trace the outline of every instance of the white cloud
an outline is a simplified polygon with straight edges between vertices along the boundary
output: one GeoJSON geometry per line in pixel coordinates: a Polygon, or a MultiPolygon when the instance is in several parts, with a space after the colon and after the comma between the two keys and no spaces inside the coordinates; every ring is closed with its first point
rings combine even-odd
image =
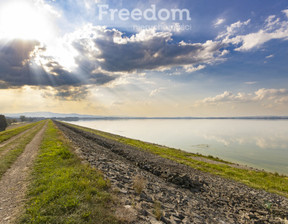
{"type": "MultiPolygon", "coordinates": [[[[60,18],[62,16],[60,12],[54,7],[53,7],[45,2],[44,0],[35,0],[33,1],[35,5],[39,8],[42,8],[46,10],[46,12],[44,10],[44,13],[49,12],[49,13],[55,17],[60,18]]],[[[43,14],[43,11],[42,12],[43,14]]]]}
{"type": "Polygon", "coordinates": [[[257,83],[256,81],[248,81],[250,82],[246,82],[243,84],[249,85],[253,85],[257,83]]]}
{"type": "Polygon", "coordinates": [[[269,55],[265,57],[266,59],[273,58],[275,56],[272,54],[270,55],[269,55]]]}
{"type": "Polygon", "coordinates": [[[206,103],[211,103],[228,102],[241,102],[245,101],[245,102],[249,100],[249,97],[245,94],[241,93],[237,93],[236,95],[231,92],[227,91],[225,91],[225,92],[214,97],[208,97],[199,102],[206,103]]]}
{"type": "Polygon", "coordinates": [[[232,103],[236,103],[257,102],[268,102],[273,103],[275,104],[288,102],[288,89],[267,89],[263,88],[258,90],[253,93],[242,93],[240,92],[235,94],[231,92],[227,91],[221,94],[217,95],[213,97],[208,97],[204,99],[197,102],[198,106],[200,104],[215,104],[232,103]]]}
{"type": "MultiPolygon", "coordinates": [[[[245,32],[240,28],[247,25],[250,23],[250,19],[244,22],[239,21],[230,25],[226,29],[226,31],[218,35],[216,39],[224,41],[222,43],[231,44],[237,46],[236,51],[248,51],[261,46],[265,43],[273,39],[279,39],[288,40],[288,20],[283,21],[279,18],[273,15],[268,16],[263,25],[263,27],[256,32],[245,34],[238,34],[245,32]]],[[[288,10],[281,11],[287,15],[288,10]]]]}
{"type": "Polygon", "coordinates": [[[281,97],[275,101],[276,103],[285,104],[283,103],[288,103],[288,96],[285,96],[281,97]]]}
{"type": "Polygon", "coordinates": [[[161,87],[156,89],[155,89],[150,92],[149,96],[152,97],[158,94],[167,88],[161,87]]]}
{"type": "Polygon", "coordinates": [[[221,56],[224,56],[228,54],[229,52],[229,50],[226,50],[226,49],[222,51],[221,56]]]}
{"type": "Polygon", "coordinates": [[[280,20],[280,18],[278,18],[274,15],[270,15],[265,21],[265,26],[266,30],[271,30],[275,27],[274,26],[278,24],[280,20]]]}
{"type": "Polygon", "coordinates": [[[172,33],[170,32],[157,32],[155,28],[151,28],[153,29],[146,29],[142,30],[138,33],[134,35],[133,35],[129,38],[121,37],[127,39],[127,41],[134,42],[143,42],[147,41],[152,40],[155,38],[159,38],[164,40],[166,42],[170,41],[172,36],[172,33]]]}
{"type": "Polygon", "coordinates": [[[227,26],[226,31],[219,34],[216,38],[217,39],[222,39],[224,38],[223,42],[225,42],[229,40],[229,38],[237,32],[238,32],[241,27],[246,26],[250,23],[251,20],[249,18],[248,20],[244,22],[238,21],[234,23],[229,26],[227,26]]]}
{"type": "Polygon", "coordinates": [[[191,73],[196,71],[201,70],[207,67],[204,65],[199,65],[195,67],[196,66],[189,65],[187,66],[183,66],[185,70],[187,73],[191,73]]]}
{"type": "Polygon", "coordinates": [[[282,11],[286,16],[288,19],[288,9],[284,9],[286,10],[282,10],[282,11]]]}
{"type": "Polygon", "coordinates": [[[262,88],[255,92],[256,98],[254,99],[259,100],[271,100],[282,101],[284,96],[285,99],[288,95],[288,89],[268,89],[262,88]]]}
{"type": "Polygon", "coordinates": [[[218,18],[216,22],[214,24],[215,28],[216,27],[224,23],[225,21],[226,20],[222,18],[218,18]]]}

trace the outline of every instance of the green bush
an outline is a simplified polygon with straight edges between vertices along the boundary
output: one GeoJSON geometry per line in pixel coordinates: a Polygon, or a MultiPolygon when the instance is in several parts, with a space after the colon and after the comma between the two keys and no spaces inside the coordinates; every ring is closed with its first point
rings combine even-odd
{"type": "Polygon", "coordinates": [[[5,131],[7,127],[8,126],[7,121],[4,115],[0,115],[0,131],[5,131]]]}

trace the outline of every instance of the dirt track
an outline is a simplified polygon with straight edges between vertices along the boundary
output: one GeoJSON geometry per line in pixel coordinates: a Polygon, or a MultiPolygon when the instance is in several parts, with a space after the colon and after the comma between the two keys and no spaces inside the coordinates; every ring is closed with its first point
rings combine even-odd
{"type": "Polygon", "coordinates": [[[35,127],[29,128],[29,129],[24,131],[20,133],[15,136],[12,137],[6,141],[2,142],[0,145],[0,156],[2,156],[6,154],[9,150],[13,150],[13,149],[18,143],[18,141],[17,140],[24,136],[31,131],[36,129],[37,127],[36,125],[35,127]]]}
{"type": "Polygon", "coordinates": [[[43,136],[46,126],[46,124],[35,136],[31,142],[26,146],[24,151],[18,158],[12,166],[2,177],[0,181],[0,223],[13,223],[14,221],[20,213],[23,206],[28,183],[28,179],[29,171],[37,154],[38,148],[43,136]]]}
{"type": "Polygon", "coordinates": [[[104,175],[111,181],[112,188],[116,191],[124,208],[121,213],[126,219],[132,223],[157,223],[155,216],[155,205],[160,203],[162,216],[159,223],[287,223],[288,215],[288,202],[287,198],[250,188],[242,184],[202,172],[180,164],[114,141],[56,122],[57,126],[62,130],[66,137],[70,139],[75,146],[79,155],[93,166],[103,171],[104,175]],[[146,184],[141,194],[136,194],[133,185],[136,176],[142,176],[145,180],[146,184]]]}

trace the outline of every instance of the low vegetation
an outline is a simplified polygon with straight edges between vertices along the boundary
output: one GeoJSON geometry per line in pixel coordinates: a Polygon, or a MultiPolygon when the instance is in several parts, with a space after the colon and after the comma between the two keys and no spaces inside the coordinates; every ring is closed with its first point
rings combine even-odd
{"type": "MultiPolygon", "coordinates": [[[[37,128],[33,129],[27,133],[23,136],[22,136],[20,140],[17,140],[17,144],[16,142],[15,146],[13,142],[13,148],[3,155],[0,154],[0,178],[1,178],[3,174],[7,171],[16,160],[23,152],[26,146],[33,138],[39,130],[43,127],[44,123],[44,122],[38,123],[40,122],[33,124],[33,126],[35,125],[39,125],[37,128]]],[[[0,151],[1,153],[2,149],[2,147],[0,151]]]]}
{"type": "Polygon", "coordinates": [[[38,122],[34,122],[36,123],[32,123],[19,127],[5,131],[1,132],[0,135],[0,143],[1,143],[11,138],[12,137],[17,135],[18,134],[22,133],[24,131],[29,129],[38,124],[38,122]]]}
{"type": "Polygon", "coordinates": [[[243,183],[249,186],[254,188],[263,189],[270,192],[279,194],[288,197],[288,176],[279,175],[278,173],[273,173],[262,171],[249,170],[237,168],[229,166],[231,163],[220,160],[220,159],[208,156],[202,156],[198,154],[194,154],[171,148],[141,141],[127,138],[109,133],[73,125],[70,125],[86,131],[91,132],[104,137],[111,139],[136,147],[140,150],[144,150],[168,159],[173,160],[179,163],[185,164],[193,168],[206,172],[221,176],[225,178],[232,179],[243,183]],[[225,163],[221,164],[215,164],[207,162],[199,161],[192,157],[199,157],[199,156],[207,159],[219,161],[225,163]]]}
{"type": "Polygon", "coordinates": [[[3,131],[5,131],[6,127],[7,129],[8,124],[6,119],[4,115],[0,115],[0,132],[3,131]]]}
{"type": "Polygon", "coordinates": [[[23,223],[73,223],[77,224],[84,223],[118,223],[116,218],[112,214],[111,210],[112,202],[112,197],[108,192],[109,182],[103,179],[103,175],[98,171],[82,163],[78,157],[70,150],[71,148],[61,133],[54,125],[50,120],[40,147],[40,151],[35,163],[32,174],[32,182],[29,188],[29,193],[27,197],[27,203],[25,212],[18,222],[23,223]]]}
{"type": "Polygon", "coordinates": [[[154,204],[154,214],[156,219],[159,220],[160,220],[162,216],[162,212],[161,203],[159,201],[155,201],[154,204]]]}
{"type": "Polygon", "coordinates": [[[146,181],[144,177],[140,176],[136,176],[133,180],[133,187],[135,191],[137,194],[141,194],[144,189],[146,185],[146,181]]]}

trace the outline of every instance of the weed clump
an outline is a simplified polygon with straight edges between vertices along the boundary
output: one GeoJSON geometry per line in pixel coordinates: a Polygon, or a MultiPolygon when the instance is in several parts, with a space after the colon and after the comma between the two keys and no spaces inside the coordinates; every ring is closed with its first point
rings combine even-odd
{"type": "Polygon", "coordinates": [[[159,220],[161,219],[162,215],[161,203],[159,201],[155,201],[154,204],[154,214],[156,219],[159,220]]]}
{"type": "Polygon", "coordinates": [[[133,187],[134,189],[137,194],[141,194],[144,189],[146,185],[146,179],[142,176],[138,175],[134,178],[133,183],[133,187]]]}

